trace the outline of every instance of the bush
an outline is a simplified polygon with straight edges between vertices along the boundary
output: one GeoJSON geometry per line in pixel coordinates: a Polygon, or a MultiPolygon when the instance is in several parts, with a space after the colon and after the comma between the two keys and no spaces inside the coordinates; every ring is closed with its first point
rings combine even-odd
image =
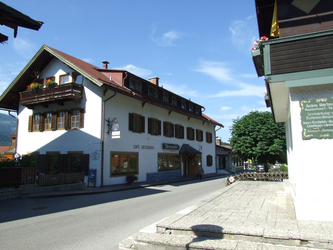
{"type": "Polygon", "coordinates": [[[281,171],[288,171],[288,166],[284,164],[281,164],[281,171]]]}

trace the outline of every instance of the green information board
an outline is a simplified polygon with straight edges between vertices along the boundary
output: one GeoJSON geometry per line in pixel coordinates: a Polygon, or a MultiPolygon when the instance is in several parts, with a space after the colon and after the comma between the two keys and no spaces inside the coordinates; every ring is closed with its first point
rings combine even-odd
{"type": "Polygon", "coordinates": [[[333,98],[317,98],[319,99],[304,100],[300,101],[301,112],[302,134],[303,140],[306,140],[314,138],[320,139],[327,138],[333,138],[333,98]]]}

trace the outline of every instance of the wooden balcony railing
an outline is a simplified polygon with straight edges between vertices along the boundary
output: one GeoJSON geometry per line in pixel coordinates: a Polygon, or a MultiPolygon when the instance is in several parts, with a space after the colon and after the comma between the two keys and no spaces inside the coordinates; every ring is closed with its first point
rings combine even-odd
{"type": "Polygon", "coordinates": [[[68,84],[58,85],[52,88],[46,88],[31,90],[20,92],[20,101],[21,105],[29,107],[30,106],[34,106],[40,104],[45,105],[51,103],[62,103],[65,101],[74,100],[75,102],[79,102],[82,100],[83,90],[83,86],[79,84],[75,83],[66,83],[68,84]]]}

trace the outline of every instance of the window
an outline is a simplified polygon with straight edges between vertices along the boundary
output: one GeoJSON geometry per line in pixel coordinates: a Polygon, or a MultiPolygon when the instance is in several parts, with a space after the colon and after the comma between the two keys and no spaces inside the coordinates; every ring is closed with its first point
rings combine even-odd
{"type": "Polygon", "coordinates": [[[191,111],[192,113],[193,109],[193,104],[191,103],[189,103],[189,111],[191,111]]]}
{"type": "Polygon", "coordinates": [[[69,153],[69,171],[70,173],[74,173],[81,172],[81,160],[82,154],[80,153],[69,153]]]}
{"type": "Polygon", "coordinates": [[[58,169],[58,162],[59,154],[57,153],[47,153],[47,172],[53,174],[57,174],[59,172],[58,169]]]}
{"type": "Polygon", "coordinates": [[[200,111],[198,106],[195,106],[195,112],[196,114],[200,114],[200,111]]]}
{"type": "Polygon", "coordinates": [[[67,75],[62,75],[58,78],[60,79],[59,84],[63,84],[68,83],[70,82],[70,78],[69,74],[65,74],[67,75]]]}
{"type": "Polygon", "coordinates": [[[65,129],[65,112],[61,111],[63,112],[59,112],[57,119],[57,129],[60,130],[65,129]]]}
{"type": "Polygon", "coordinates": [[[112,175],[122,175],[131,174],[129,173],[137,174],[138,172],[138,154],[134,153],[111,153],[111,160],[110,173],[110,177],[112,177],[112,175]]]}
{"type": "Polygon", "coordinates": [[[174,124],[173,124],[169,122],[164,122],[163,124],[164,136],[169,137],[174,137],[174,124]]]}
{"type": "Polygon", "coordinates": [[[184,139],[184,127],[181,125],[177,124],[176,126],[175,124],[175,137],[179,139],[184,139]]]}
{"type": "Polygon", "coordinates": [[[52,113],[46,113],[44,116],[44,131],[50,131],[51,129],[52,113]]]}
{"type": "Polygon", "coordinates": [[[148,88],[148,95],[155,98],[158,98],[158,93],[157,88],[150,86],[148,88]]]}
{"type": "Polygon", "coordinates": [[[77,83],[78,84],[82,84],[83,82],[83,76],[80,74],[76,72],[75,71],[72,75],[72,78],[73,82],[77,83]]]}
{"type": "Polygon", "coordinates": [[[163,92],[163,101],[167,103],[169,102],[169,94],[167,92],[163,92]]]}
{"type": "Polygon", "coordinates": [[[79,128],[80,120],[80,114],[79,110],[73,110],[71,113],[71,129],[77,129],[79,128]]]}
{"type": "Polygon", "coordinates": [[[132,113],[130,113],[129,116],[129,130],[133,132],[142,133],[146,132],[145,131],[145,117],[138,114],[132,113]]]}
{"type": "Polygon", "coordinates": [[[202,140],[203,142],[203,131],[198,129],[196,129],[196,140],[201,142],[202,140]]]}
{"type": "Polygon", "coordinates": [[[174,155],[162,154],[158,154],[158,171],[162,171],[179,170],[180,168],[180,155],[174,155]]]}
{"type": "Polygon", "coordinates": [[[33,130],[34,132],[39,131],[40,131],[40,116],[39,114],[35,114],[34,116],[33,114],[33,130]]]}
{"type": "Polygon", "coordinates": [[[212,143],[212,133],[208,132],[206,132],[206,142],[208,143],[212,143]]]}
{"type": "Polygon", "coordinates": [[[148,133],[152,135],[161,135],[161,121],[153,118],[148,118],[148,133]]]}
{"type": "Polygon", "coordinates": [[[190,140],[194,140],[194,129],[190,127],[187,127],[187,139],[190,140]]]}
{"type": "Polygon", "coordinates": [[[185,100],[181,100],[181,107],[182,109],[186,109],[186,101],[185,100]]]}
{"type": "Polygon", "coordinates": [[[177,106],[177,100],[176,96],[172,96],[172,105],[177,106]]]}
{"type": "Polygon", "coordinates": [[[213,158],[212,155],[207,155],[206,159],[207,157],[207,166],[212,166],[213,162],[213,158]]]}
{"type": "Polygon", "coordinates": [[[140,91],[138,92],[142,92],[142,85],[141,81],[137,80],[133,78],[130,78],[129,88],[135,90],[140,91]]]}

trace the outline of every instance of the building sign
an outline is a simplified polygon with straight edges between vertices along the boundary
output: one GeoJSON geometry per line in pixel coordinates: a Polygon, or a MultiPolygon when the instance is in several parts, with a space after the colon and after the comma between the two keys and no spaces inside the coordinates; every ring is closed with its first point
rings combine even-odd
{"type": "Polygon", "coordinates": [[[303,140],[306,140],[314,138],[320,139],[325,138],[333,138],[333,98],[317,98],[319,99],[304,100],[300,101],[301,112],[302,134],[303,140]]]}
{"type": "Polygon", "coordinates": [[[119,139],[120,137],[120,131],[112,131],[112,133],[111,138],[114,139],[119,139]]]}
{"type": "Polygon", "coordinates": [[[164,149],[178,150],[179,149],[179,145],[178,144],[174,144],[164,143],[162,145],[163,150],[164,149]]]}
{"type": "MultiPolygon", "coordinates": [[[[141,149],[148,149],[153,150],[154,148],[154,146],[146,145],[141,145],[141,149]]],[[[140,145],[133,145],[133,149],[140,149],[140,145]]]]}

